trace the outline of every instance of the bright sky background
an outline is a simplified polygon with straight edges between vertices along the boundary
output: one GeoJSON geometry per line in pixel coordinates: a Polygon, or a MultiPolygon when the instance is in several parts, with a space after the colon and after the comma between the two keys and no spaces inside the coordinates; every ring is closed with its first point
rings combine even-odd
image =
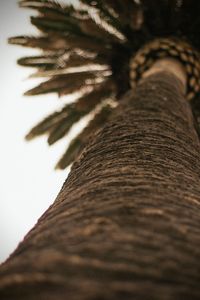
{"type": "Polygon", "coordinates": [[[31,229],[41,215],[55,199],[63,183],[67,176],[67,171],[55,171],[54,167],[67,145],[67,139],[58,143],[49,149],[44,137],[35,140],[31,142],[25,142],[24,136],[34,124],[49,113],[58,107],[59,101],[62,103],[63,99],[59,100],[55,94],[52,94],[40,97],[26,97],[22,96],[26,90],[35,86],[37,81],[27,78],[31,73],[32,70],[21,67],[16,64],[16,60],[20,57],[33,54],[32,50],[16,46],[7,45],[7,38],[11,36],[26,34],[33,34],[37,31],[29,24],[29,16],[34,13],[30,10],[22,9],[17,8],[17,0],[1,0],[0,5],[0,106],[0,177],[1,181],[0,194],[0,262],[4,261],[22,239],[27,232],[31,229]]]}

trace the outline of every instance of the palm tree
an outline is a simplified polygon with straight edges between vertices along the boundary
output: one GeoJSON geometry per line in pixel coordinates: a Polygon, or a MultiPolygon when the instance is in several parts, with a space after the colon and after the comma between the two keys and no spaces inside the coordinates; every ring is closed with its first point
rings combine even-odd
{"type": "Polygon", "coordinates": [[[199,179],[200,169],[200,146],[198,137],[200,74],[199,50],[200,42],[198,38],[200,5],[198,1],[152,0],[133,1],[129,0],[82,0],[79,8],[47,0],[22,0],[19,5],[36,9],[40,16],[31,17],[31,22],[43,33],[37,37],[22,36],[9,39],[11,43],[40,48],[42,52],[41,56],[20,58],[19,64],[38,68],[34,76],[49,77],[46,81],[26,93],[28,95],[56,92],[61,96],[78,91],[76,102],[65,105],[63,109],[52,114],[33,128],[26,137],[30,139],[42,134],[48,134],[48,141],[50,145],[66,135],[73,124],[77,122],[84,116],[90,114],[92,120],[72,142],[56,167],[64,168],[74,161],[71,172],[55,202],[40,219],[11,256],[0,268],[0,299],[85,299],[200,299],[200,259],[200,215],[199,211],[200,197],[199,179]]]}

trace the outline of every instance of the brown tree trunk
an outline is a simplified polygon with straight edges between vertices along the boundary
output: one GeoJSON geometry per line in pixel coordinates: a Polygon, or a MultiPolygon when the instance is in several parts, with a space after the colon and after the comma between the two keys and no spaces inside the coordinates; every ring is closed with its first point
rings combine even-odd
{"type": "Polygon", "coordinates": [[[150,76],[138,86],[134,95],[128,94],[126,103],[117,108],[112,120],[96,135],[74,166],[55,202],[41,218],[36,226],[32,229],[9,259],[0,267],[0,299],[75,300],[127,300],[160,299],[165,300],[200,299],[200,147],[199,140],[193,124],[193,118],[190,107],[182,95],[179,81],[172,75],[163,73],[150,76]]]}

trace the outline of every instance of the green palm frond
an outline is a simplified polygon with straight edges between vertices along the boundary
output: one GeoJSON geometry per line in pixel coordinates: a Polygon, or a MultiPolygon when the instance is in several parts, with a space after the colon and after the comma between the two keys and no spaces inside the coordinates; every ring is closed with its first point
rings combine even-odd
{"type": "MultiPolygon", "coordinates": [[[[166,37],[181,38],[197,50],[200,50],[200,41],[199,37],[200,31],[200,1],[193,0],[189,1],[185,0],[86,0],[80,0],[79,5],[75,6],[51,0],[22,0],[18,3],[21,7],[35,10],[38,14],[31,17],[31,22],[39,31],[38,36],[21,36],[9,38],[9,42],[13,44],[40,49],[40,54],[36,56],[25,57],[18,59],[18,65],[35,68],[36,72],[30,77],[37,77],[46,78],[43,82],[25,93],[28,96],[50,93],[57,93],[60,97],[74,93],[79,92],[75,103],[67,104],[60,110],[53,113],[38,124],[30,131],[26,138],[31,139],[43,134],[48,134],[48,144],[53,144],[68,134],[72,126],[85,116],[90,114],[95,116],[83,130],[71,143],[56,167],[63,169],[73,162],[80,153],[92,134],[103,126],[109,117],[113,109],[112,105],[104,104],[108,99],[118,103],[124,94],[130,89],[129,66],[131,58],[144,44],[156,38],[166,37]],[[100,106],[100,111],[95,114],[96,109],[100,106]]],[[[200,110],[197,104],[193,105],[200,110]]],[[[191,100],[191,105],[196,102],[191,100]]]]}

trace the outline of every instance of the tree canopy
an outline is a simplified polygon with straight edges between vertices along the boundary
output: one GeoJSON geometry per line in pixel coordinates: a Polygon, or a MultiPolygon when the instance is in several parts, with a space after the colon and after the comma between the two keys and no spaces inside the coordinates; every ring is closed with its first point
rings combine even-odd
{"type": "Polygon", "coordinates": [[[57,110],[33,127],[26,137],[29,140],[44,134],[48,134],[48,142],[50,146],[67,135],[72,126],[85,116],[89,114],[90,120],[87,126],[71,142],[68,148],[56,166],[62,170],[74,161],[90,138],[93,133],[103,126],[108,119],[114,107],[123,100],[123,96],[129,89],[134,87],[144,71],[152,65],[158,58],[173,57],[181,61],[188,75],[188,87],[187,94],[198,120],[200,108],[198,97],[200,86],[200,61],[199,57],[200,41],[199,37],[200,31],[200,2],[193,0],[143,0],[139,1],[125,0],[81,0],[78,7],[59,3],[51,0],[23,0],[18,3],[22,7],[36,10],[38,14],[31,17],[31,22],[39,31],[38,36],[19,36],[10,38],[9,43],[40,49],[40,55],[22,58],[17,61],[21,66],[34,67],[37,71],[31,76],[44,78],[43,82],[25,93],[27,95],[36,95],[55,92],[60,96],[75,94],[75,102],[62,105],[62,109],[57,110]]]}

